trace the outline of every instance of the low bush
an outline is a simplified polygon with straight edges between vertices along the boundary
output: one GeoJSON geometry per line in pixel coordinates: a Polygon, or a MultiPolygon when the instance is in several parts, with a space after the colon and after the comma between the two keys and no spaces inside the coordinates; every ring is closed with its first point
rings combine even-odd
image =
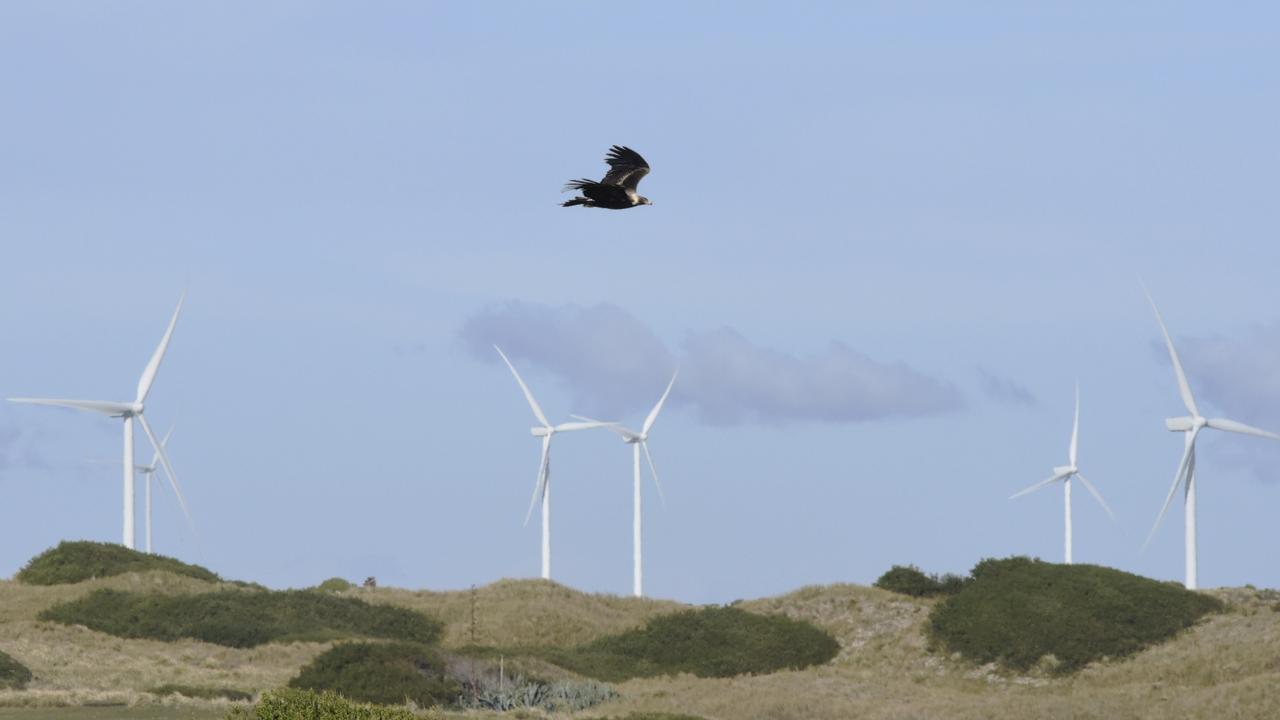
{"type": "Polygon", "coordinates": [[[319,591],[336,593],[352,589],[356,586],[345,579],[337,577],[333,577],[326,580],[319,584],[315,589],[319,591]]]}
{"type": "Polygon", "coordinates": [[[209,699],[226,699],[234,701],[247,701],[252,700],[253,694],[248,692],[227,688],[219,688],[173,684],[167,684],[155,688],[150,691],[153,695],[164,696],[177,694],[188,698],[209,699]]]}
{"type": "Polygon", "coordinates": [[[243,591],[227,590],[201,594],[170,596],[101,589],[73,601],[48,608],[40,613],[38,619],[82,626],[123,638],[142,638],[168,641],[189,638],[231,647],[252,647],[269,642],[324,641],[347,638],[385,638],[433,644],[439,637],[442,624],[418,612],[402,608],[370,605],[359,599],[308,591],[243,591]]]}
{"type": "Polygon", "coordinates": [[[25,666],[4,652],[0,651],[0,689],[14,689],[19,690],[24,689],[27,683],[31,681],[33,677],[31,671],[25,666]]]}
{"type": "Polygon", "coordinates": [[[389,707],[357,703],[330,692],[318,692],[298,689],[279,689],[265,692],[255,706],[234,706],[226,716],[226,720],[419,720],[415,714],[402,707],[389,707]]]}
{"type": "Polygon", "coordinates": [[[1206,614],[1223,610],[1222,602],[1213,597],[1110,568],[1090,565],[1061,565],[1018,557],[1000,560],[982,560],[971,572],[972,579],[960,592],[934,606],[928,627],[934,643],[979,663],[996,662],[1010,669],[1026,672],[1047,656],[1052,656],[1051,672],[1066,675],[1097,659],[1123,657],[1171,637],[1190,626],[1206,614]]]}
{"type": "Polygon", "coordinates": [[[167,557],[139,552],[117,544],[83,541],[63,541],[57,546],[34,557],[14,576],[19,582],[35,585],[48,585],[76,583],[95,578],[107,577],[130,572],[164,571],[212,582],[221,581],[217,575],[205,568],[167,557]]]}
{"type": "Polygon", "coordinates": [[[730,607],[709,607],[656,617],[642,628],[603,638],[570,650],[546,651],[546,659],[583,675],[606,681],[613,681],[686,672],[702,677],[726,677],[746,673],[765,673],[783,669],[797,669],[827,662],[839,652],[839,644],[831,635],[809,623],[777,615],[761,615],[730,607]]]}
{"type": "Polygon", "coordinates": [[[895,565],[876,580],[874,585],[882,589],[915,597],[932,597],[957,594],[967,582],[966,578],[951,574],[940,576],[933,574],[927,575],[914,565],[906,566],[895,565]]]}
{"type": "Polygon", "coordinates": [[[336,646],[318,656],[290,681],[289,687],[321,691],[332,691],[356,701],[398,705],[410,700],[420,706],[446,705],[457,701],[461,687],[448,673],[445,663],[437,651],[424,645],[409,643],[349,643],[336,646]]]}

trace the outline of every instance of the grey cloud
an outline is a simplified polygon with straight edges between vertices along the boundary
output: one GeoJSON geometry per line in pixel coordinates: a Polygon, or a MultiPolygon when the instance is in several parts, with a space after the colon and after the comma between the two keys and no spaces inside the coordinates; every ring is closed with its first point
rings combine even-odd
{"type": "Polygon", "coordinates": [[[749,421],[768,423],[786,421],[851,422],[930,415],[963,407],[963,401],[957,389],[916,371],[902,363],[881,363],[839,342],[831,342],[825,350],[812,356],[800,357],[756,346],[732,329],[690,335],[684,345],[689,389],[686,396],[707,422],[733,424],[749,421]]]}
{"type": "MultiPolygon", "coordinates": [[[[1201,413],[1219,415],[1275,432],[1280,432],[1280,321],[1251,328],[1237,337],[1216,336],[1175,340],[1201,413]]],[[[1213,448],[1227,461],[1245,467],[1261,481],[1280,482],[1280,443],[1254,438],[1242,437],[1233,442],[1214,436],[1213,448]]],[[[1170,393],[1176,391],[1170,370],[1170,393]]],[[[1160,349],[1168,367],[1167,354],[1162,345],[1160,349]]]]}
{"type": "Polygon", "coordinates": [[[678,353],[670,351],[647,326],[621,308],[611,305],[553,307],[515,302],[484,311],[468,320],[459,333],[464,343],[481,359],[499,361],[490,344],[499,343],[510,356],[554,374],[571,393],[576,408],[612,417],[647,411],[678,364],[682,371],[670,404],[691,406],[704,421],[715,424],[809,422],[838,423],[930,415],[962,408],[965,400],[955,387],[914,370],[903,363],[883,363],[836,341],[817,354],[802,357],[758,346],[730,328],[688,334],[678,353]]]}
{"type": "Polygon", "coordinates": [[[1033,406],[1037,404],[1037,399],[1029,389],[1009,378],[999,376],[980,366],[977,370],[979,377],[980,388],[987,397],[997,402],[1014,405],[1033,406]]]}
{"type": "Polygon", "coordinates": [[[677,363],[661,341],[635,317],[613,305],[551,307],[532,303],[511,302],[482,311],[465,322],[459,335],[471,352],[484,361],[501,362],[492,346],[498,344],[530,381],[520,364],[530,364],[555,375],[571,396],[574,411],[617,417],[654,403],[677,363]]]}

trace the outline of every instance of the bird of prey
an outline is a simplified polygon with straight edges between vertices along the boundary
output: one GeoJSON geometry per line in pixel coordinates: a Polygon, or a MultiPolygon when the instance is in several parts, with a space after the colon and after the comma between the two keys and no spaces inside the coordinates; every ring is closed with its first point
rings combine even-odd
{"type": "Polygon", "coordinates": [[[605,159],[610,168],[602,180],[598,182],[587,179],[572,180],[564,186],[564,191],[575,190],[582,194],[562,203],[563,208],[577,205],[613,209],[625,209],[641,205],[652,205],[651,201],[637,193],[637,185],[649,172],[650,166],[638,153],[628,147],[613,145],[605,159]]]}

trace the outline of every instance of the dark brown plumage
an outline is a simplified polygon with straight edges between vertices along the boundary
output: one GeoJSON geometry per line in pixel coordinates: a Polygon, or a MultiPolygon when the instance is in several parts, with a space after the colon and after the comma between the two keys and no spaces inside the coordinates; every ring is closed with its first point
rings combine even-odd
{"type": "Polygon", "coordinates": [[[610,169],[599,183],[588,179],[573,180],[566,184],[563,191],[576,190],[582,194],[562,203],[563,208],[577,205],[613,209],[624,209],[642,205],[652,205],[651,201],[637,193],[638,182],[649,173],[650,168],[647,162],[636,152],[628,147],[613,145],[605,159],[610,169]]]}

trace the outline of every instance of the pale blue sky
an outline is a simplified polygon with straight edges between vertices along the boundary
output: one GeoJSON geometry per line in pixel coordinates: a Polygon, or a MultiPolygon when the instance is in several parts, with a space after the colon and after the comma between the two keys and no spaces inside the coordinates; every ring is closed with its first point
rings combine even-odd
{"type": "MultiPolygon", "coordinates": [[[[1268,4],[1078,3],[1053,9],[998,3],[691,4],[26,2],[0,4],[0,261],[0,395],[128,399],[182,289],[189,300],[147,410],[158,431],[177,422],[171,453],[196,520],[198,541],[184,529],[170,494],[157,499],[157,550],[272,586],[304,586],[335,575],[412,587],[449,588],[538,573],[538,522],[521,526],[538,463],[531,413],[488,342],[503,342],[555,422],[576,411],[639,424],[677,363],[684,369],[651,439],[668,502],[646,485],[646,590],[700,603],[779,593],[809,582],[871,582],[894,562],[962,573],[984,556],[1061,557],[1061,492],[1005,499],[1066,461],[1074,381],[1082,383],[1081,467],[1117,511],[1114,525],[1083,492],[1075,496],[1076,557],[1160,578],[1182,579],[1181,500],[1145,554],[1138,552],[1170,485],[1183,441],[1162,427],[1182,407],[1139,276],[1161,303],[1203,409],[1280,431],[1280,301],[1276,168],[1280,166],[1280,12],[1268,4]],[[602,154],[614,142],[637,148],[654,167],[641,189],[655,205],[622,212],[557,208],[566,179],[603,174],[602,154]]],[[[62,538],[120,539],[119,472],[84,460],[119,457],[119,422],[73,412],[0,406],[0,576],[62,538]]],[[[1211,434],[1199,443],[1201,584],[1280,586],[1280,443],[1211,434]]],[[[555,449],[553,544],[555,579],[589,591],[630,590],[630,454],[610,433],[558,437],[555,449]]]]}

